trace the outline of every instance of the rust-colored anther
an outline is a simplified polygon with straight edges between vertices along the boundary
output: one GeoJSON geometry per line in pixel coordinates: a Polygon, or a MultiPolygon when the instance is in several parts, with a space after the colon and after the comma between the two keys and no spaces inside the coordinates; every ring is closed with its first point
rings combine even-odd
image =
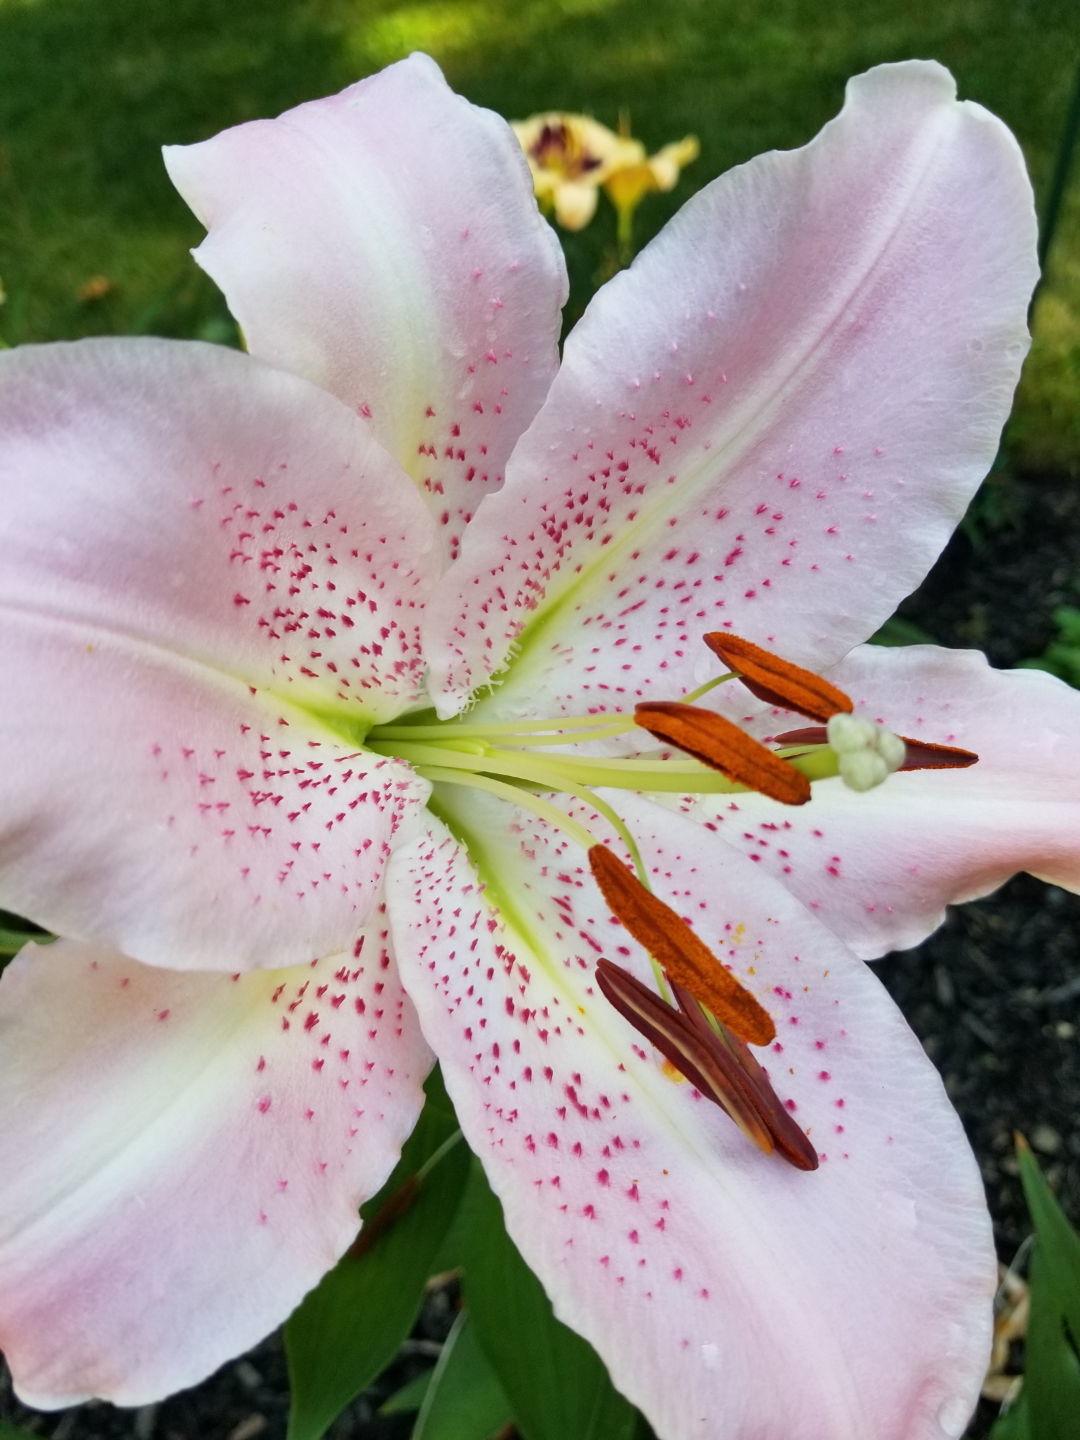
{"type": "Polygon", "coordinates": [[[765,1045],[775,1038],[775,1026],[769,1013],[718,959],[674,910],[647,890],[636,877],[605,845],[594,845],[588,852],[592,873],[610,910],[619,918],[633,937],[654,957],[671,980],[678,983],[736,1035],[752,1044],[765,1045]]]}
{"type": "MultiPolygon", "coordinates": [[[[778,1098],[766,1073],[746,1044],[721,1026],[717,1055],[730,1054],[735,1066],[732,1075],[733,1083],[756,1113],[763,1128],[767,1130],[778,1153],[796,1168],[815,1171],[819,1164],[817,1152],[805,1133],[778,1098]]],[[[674,997],[681,1013],[706,1042],[718,1034],[699,1003],[679,985],[673,982],[674,997]]]]}
{"type": "MultiPolygon", "coordinates": [[[[965,749],[944,745],[899,735],[906,748],[905,760],[899,769],[903,771],[966,768],[978,762],[979,754],[965,749]]],[[[828,741],[826,729],[820,725],[789,731],[773,737],[776,743],[785,747],[826,745],[828,741]]]]}
{"type": "Polygon", "coordinates": [[[766,1154],[776,1153],[796,1168],[809,1172],[818,1168],[819,1161],[814,1147],[780,1101],[765,1072],[744,1044],[723,1027],[718,1031],[710,1023],[697,1001],[678,985],[673,986],[679,1009],[675,1010],[629,972],[605,959],[599,960],[595,971],[598,987],[611,1005],[708,1099],[723,1109],[743,1133],[766,1154]]]}
{"type": "Polygon", "coordinates": [[[835,713],[853,711],[853,702],[849,696],[814,673],[793,664],[740,637],[723,632],[709,632],[703,638],[709,647],[742,681],[753,694],[767,704],[794,711],[824,723],[835,713]]]}
{"type": "Polygon", "coordinates": [[[634,722],[663,741],[720,771],[732,780],[786,804],[799,805],[806,803],[811,797],[810,783],[806,776],[726,718],[710,710],[677,702],[642,702],[635,707],[634,722]]]}

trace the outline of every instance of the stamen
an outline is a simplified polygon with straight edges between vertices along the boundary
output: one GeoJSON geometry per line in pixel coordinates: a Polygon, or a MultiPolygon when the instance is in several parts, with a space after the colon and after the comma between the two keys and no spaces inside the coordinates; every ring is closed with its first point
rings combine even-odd
{"type": "Polygon", "coordinates": [[[901,771],[966,768],[978,762],[978,753],[961,748],[899,736],[906,749],[904,762],[899,767],[901,771]]]}
{"type": "Polygon", "coordinates": [[[378,740],[434,740],[440,742],[459,737],[485,739],[499,737],[508,738],[527,737],[529,743],[541,743],[534,738],[545,732],[600,729],[632,729],[632,723],[625,714],[598,713],[587,716],[563,716],[540,720],[518,720],[480,723],[454,720],[425,725],[405,722],[374,727],[369,737],[378,740]]]}
{"type": "MultiPolygon", "coordinates": [[[[900,734],[899,739],[905,744],[905,757],[898,769],[902,771],[966,768],[978,762],[979,754],[965,749],[912,738],[900,734]]],[[[787,747],[824,745],[828,743],[827,729],[823,726],[812,726],[786,732],[773,737],[777,744],[787,747]]]]}
{"type": "Polygon", "coordinates": [[[692,996],[676,985],[675,992],[680,1009],[674,1009],[622,967],[602,958],[597,964],[595,974],[599,990],[614,1008],[708,1099],[722,1108],[745,1135],[767,1155],[775,1151],[795,1167],[808,1172],[818,1168],[818,1156],[803,1131],[795,1124],[775,1094],[766,1074],[743,1043],[724,1029],[715,1030],[692,996]]]}
{"type": "MultiPolygon", "coordinates": [[[[719,1037],[742,1072],[744,1084],[748,1084],[747,1100],[755,1105],[758,1115],[781,1155],[798,1169],[816,1170],[819,1164],[817,1152],[800,1126],[794,1121],[774,1090],[766,1072],[743,1041],[721,1025],[719,1037]]],[[[694,997],[675,984],[673,988],[676,1002],[684,1016],[703,1035],[716,1035],[718,1023],[704,1011],[694,997]]]]}
{"type": "Polygon", "coordinates": [[[703,637],[710,649],[739,676],[745,686],[758,698],[767,704],[794,711],[825,723],[835,712],[852,712],[853,702],[845,693],[812,672],[797,666],[737,636],[722,632],[710,632],[703,637]]]}
{"type": "Polygon", "coordinates": [[[471,773],[501,774],[554,791],[573,791],[574,786],[583,786],[677,793],[732,793],[738,786],[693,762],[671,762],[657,759],[550,756],[524,750],[482,745],[480,755],[455,746],[372,740],[369,734],[367,748],[377,754],[391,755],[420,768],[431,766],[459,769],[471,773]]]}
{"type": "Polygon", "coordinates": [[[775,1037],[775,1026],[770,1016],[753,995],[727,969],[674,910],[651,893],[607,847],[595,844],[588,852],[591,870],[608,906],[637,941],[654,957],[671,980],[678,983],[739,1037],[755,1044],[769,1044],[775,1037]]]}
{"type": "Polygon", "coordinates": [[[417,773],[434,783],[455,785],[485,791],[540,816],[585,849],[599,848],[598,843],[588,830],[559,809],[523,787],[487,776],[431,765],[417,766],[417,773]]]}
{"type": "Polygon", "coordinates": [[[810,800],[811,788],[808,779],[767,747],[721,715],[709,710],[676,702],[644,702],[635,707],[635,721],[655,736],[741,784],[786,804],[801,805],[810,800]]]}

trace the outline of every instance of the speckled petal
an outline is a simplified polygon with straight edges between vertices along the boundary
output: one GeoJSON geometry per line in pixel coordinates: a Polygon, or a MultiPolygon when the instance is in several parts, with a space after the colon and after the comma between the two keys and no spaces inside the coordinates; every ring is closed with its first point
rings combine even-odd
{"type": "Polygon", "coordinates": [[[583,856],[534,818],[456,790],[443,801],[462,845],[443,830],[394,853],[388,877],[388,906],[398,961],[466,1133],[503,1203],[510,1232],[550,1293],[558,1315],[594,1343],[620,1387],[666,1440],[956,1440],[974,1404],[986,1361],[995,1275],[992,1240],[977,1169],[936,1073],[874,976],[782,889],[686,820],[629,797],[622,802],[656,886],[772,1011],[780,1035],[762,1057],[778,1095],[820,1150],[820,1169],[808,1175],[762,1153],[686,1082],[680,1082],[595,989],[592,970],[601,953],[646,977],[644,958],[600,902],[583,856]]]}
{"type": "Polygon", "coordinates": [[[384,1182],[419,1112],[430,1056],[387,953],[382,924],[374,924],[351,955],[331,957],[301,969],[246,976],[167,974],[93,947],[62,941],[46,949],[27,947],[0,979],[0,1335],[21,1399],[48,1410],[100,1395],[122,1405],[142,1405],[196,1382],[277,1326],[343,1252],[357,1231],[357,1207],[384,1182]]]}
{"type": "Polygon", "coordinates": [[[428,791],[405,766],[364,753],[357,740],[366,722],[406,707],[422,682],[416,630],[436,554],[431,521],[407,480],[346,407],[308,383],[221,348],[156,341],[103,341],[19,350],[0,356],[4,404],[0,522],[0,651],[8,686],[0,717],[0,903],[74,939],[95,940],[152,963],[231,970],[301,963],[349,944],[374,900],[389,845],[428,791]]]}
{"type": "Polygon", "coordinates": [[[992,460],[1027,345],[1026,309],[1036,274],[1034,210],[1022,157],[1007,129],[975,104],[957,102],[951,77],[934,63],[880,67],[851,82],[844,111],[806,149],[762,156],[701,190],[632,266],[602,290],[566,344],[562,369],[541,412],[511,461],[504,491],[484,504],[427,630],[439,708],[450,715],[514,653],[514,666],[492,705],[502,714],[570,712],[638,699],[673,698],[714,674],[699,635],[724,627],[816,669],[869,635],[926,573],[992,460]]]}
{"type": "Polygon", "coordinates": [[[201,144],[165,150],[169,175],[210,232],[195,257],[221,287],[253,353],[311,378],[368,417],[378,438],[413,477],[439,522],[449,555],[482,496],[500,483],[509,451],[537,410],[553,377],[566,279],[559,245],[537,211],[527,164],[506,122],[452,94],[432,60],[418,54],[334,96],[302,105],[275,120],[246,123],[201,144]]]}
{"type": "MultiPolygon", "coordinates": [[[[1080,890],[1080,783],[1075,757],[1080,725],[1080,693],[1051,676],[1035,670],[995,671],[978,652],[955,652],[924,645],[895,649],[863,645],[827,674],[852,695],[858,710],[901,733],[978,752],[980,760],[968,769],[900,772],[866,795],[852,792],[838,779],[814,783],[811,802],[799,814],[757,795],[692,801],[689,812],[809,906],[855,951],[868,959],[916,944],[943,921],[946,905],[986,895],[1020,869],[1073,890],[1080,890]]],[[[747,723],[762,737],[806,724],[798,715],[770,710],[745,695],[747,723]]]]}

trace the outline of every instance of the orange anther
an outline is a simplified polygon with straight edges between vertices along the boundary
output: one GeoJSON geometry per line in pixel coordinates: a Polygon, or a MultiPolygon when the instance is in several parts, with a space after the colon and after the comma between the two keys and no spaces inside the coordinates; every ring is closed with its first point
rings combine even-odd
{"type": "Polygon", "coordinates": [[[709,647],[742,681],[755,696],[768,704],[794,711],[824,723],[835,713],[853,711],[853,702],[845,693],[812,672],[797,666],[740,637],[723,632],[710,632],[703,637],[709,647]]]}
{"type": "Polygon", "coordinates": [[[811,786],[806,776],[726,718],[710,710],[677,702],[643,702],[635,707],[635,722],[658,738],[721,772],[738,783],[786,804],[801,805],[811,798],[811,786]]]}
{"type": "Polygon", "coordinates": [[[775,1037],[775,1026],[769,1013],[718,959],[672,908],[652,894],[606,846],[596,844],[588,852],[592,873],[610,910],[619,918],[633,937],[657,960],[668,976],[679,984],[740,1038],[757,1045],[769,1044],[775,1037]]]}

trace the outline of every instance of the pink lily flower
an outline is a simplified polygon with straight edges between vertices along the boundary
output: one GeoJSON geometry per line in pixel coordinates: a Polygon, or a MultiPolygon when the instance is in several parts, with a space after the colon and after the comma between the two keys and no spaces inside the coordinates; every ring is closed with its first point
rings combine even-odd
{"type": "Polygon", "coordinates": [[[1074,746],[1080,697],[1045,675],[996,675],[975,655],[859,648],[939,553],[993,455],[1027,344],[1024,314],[1035,275],[1031,192],[1012,136],[929,62],[883,67],[852,82],[843,112],[804,150],[765,155],[706,187],[593,304],[556,361],[565,271],[509,127],[450,93],[432,62],[416,56],[340,94],[166,155],[172,177],[209,230],[197,258],[223,287],[252,353],[158,340],[93,341],[0,354],[5,709],[0,805],[0,902],[68,938],[17,956],[0,983],[0,1340],[25,1401],[49,1409],[94,1395],[137,1405],[194,1382],[278,1324],[353,1240],[357,1206],[381,1186],[415,1120],[434,1056],[520,1247],[566,1321],[588,1338],[663,1439],[944,1440],[961,1435],[989,1355],[993,1248],[977,1170],[934,1069],[862,960],[926,935],[950,901],[985,893],[1018,868],[1080,886],[1074,746]],[[729,630],[821,671],[893,731],[980,753],[970,769],[903,771],[862,795],[825,768],[801,808],[753,792],[634,726],[636,703],[699,700],[764,739],[807,725],[733,682],[700,637],[729,630]],[[594,844],[631,863],[772,1030],[740,1117],[756,1145],[635,1026],[628,997],[665,985],[592,876],[594,844]],[[805,1174],[775,1153],[783,1113],[815,1170],[805,1174]]]}

